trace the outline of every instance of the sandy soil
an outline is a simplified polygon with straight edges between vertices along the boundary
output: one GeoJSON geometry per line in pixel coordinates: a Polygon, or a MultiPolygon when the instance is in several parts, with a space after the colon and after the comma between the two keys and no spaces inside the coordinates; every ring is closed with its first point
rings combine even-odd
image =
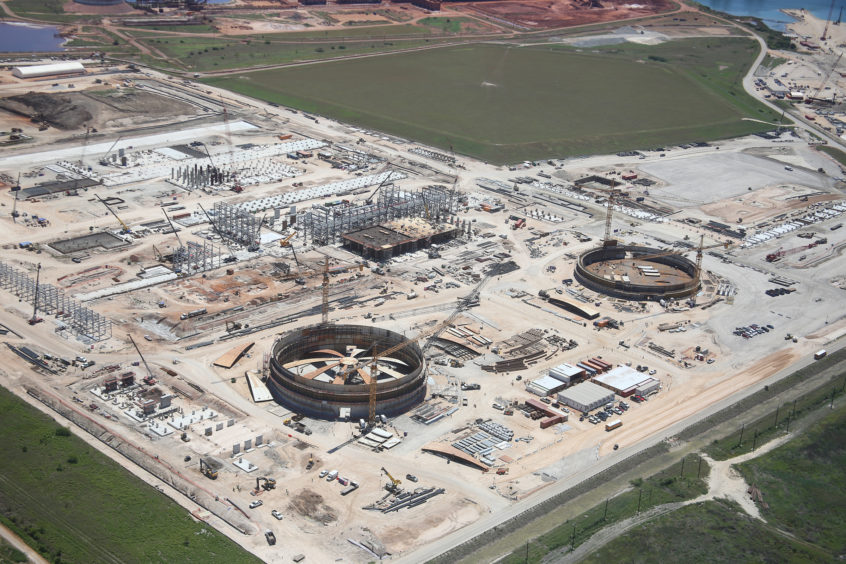
{"type": "Polygon", "coordinates": [[[602,7],[591,7],[590,1],[572,0],[534,0],[536,1],[517,3],[512,2],[478,3],[469,3],[461,8],[510,22],[519,28],[530,29],[550,29],[595,23],[621,20],[661,13],[675,7],[674,3],[667,0],[645,0],[636,4],[616,1],[612,2],[604,1],[598,4],[602,7]]]}
{"type": "Polygon", "coordinates": [[[837,199],[831,194],[820,194],[815,190],[800,186],[773,186],[744,194],[738,197],[724,200],[701,206],[700,210],[710,216],[718,218],[723,222],[736,223],[738,218],[742,218],[745,224],[755,223],[783,213],[805,208],[810,204],[837,199]],[[801,198],[807,196],[807,201],[801,198]]]}

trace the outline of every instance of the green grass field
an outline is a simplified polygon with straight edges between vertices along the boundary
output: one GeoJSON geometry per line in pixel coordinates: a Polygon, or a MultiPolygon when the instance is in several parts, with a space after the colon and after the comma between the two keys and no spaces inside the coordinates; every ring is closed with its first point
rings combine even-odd
{"type": "Polygon", "coordinates": [[[709,466],[696,455],[690,455],[684,458],[684,464],[679,462],[644,480],[640,479],[633,481],[632,488],[591,509],[575,518],[560,525],[515,551],[507,557],[499,561],[502,564],[540,563],[551,552],[571,544],[580,545],[601,529],[614,523],[636,515],[638,510],[645,511],[658,505],[691,499],[708,491],[704,480],[710,472],[709,466]]]}
{"type": "Polygon", "coordinates": [[[837,148],[823,145],[817,146],[817,150],[821,151],[829,155],[835,159],[842,166],[846,167],[846,153],[837,148]]]}
{"type": "Polygon", "coordinates": [[[770,507],[761,509],[762,516],[771,524],[794,535],[800,539],[830,552],[832,561],[846,552],[846,460],[846,407],[842,399],[834,401],[840,407],[804,434],[767,454],[739,465],[739,469],[748,483],[754,484],[761,489],[764,500],[770,507]]]}
{"type": "Polygon", "coordinates": [[[604,564],[609,562],[644,563],[664,562],[717,563],[735,564],[742,562],[753,563],[823,563],[832,561],[826,553],[774,533],[770,527],[748,516],[738,507],[724,500],[715,500],[685,507],[639,526],[612,541],[582,560],[582,564],[604,564]]]}
{"type": "Polygon", "coordinates": [[[41,413],[16,397],[4,388],[0,388],[0,447],[4,454],[0,459],[0,520],[52,562],[102,562],[243,563],[259,561],[211,527],[197,522],[180,506],[131,474],[41,413]]]}
{"type": "Polygon", "coordinates": [[[311,61],[353,55],[366,55],[420,47],[447,39],[418,39],[398,40],[348,41],[337,40],[326,42],[311,41],[295,42],[276,42],[268,36],[255,37],[249,40],[217,39],[198,37],[169,37],[143,38],[144,42],[183,63],[191,70],[200,72],[283,64],[304,61],[311,61]]]}
{"type": "Polygon", "coordinates": [[[843,533],[846,522],[846,441],[846,409],[841,398],[839,408],[796,439],[760,457],[741,464],[738,468],[746,481],[760,488],[768,508],[760,508],[765,523],[749,517],[739,508],[721,500],[711,501],[681,509],[631,530],[590,555],[584,563],[619,561],[634,563],[663,561],[666,554],[673,554],[673,561],[710,562],[835,562],[846,550],[846,538],[843,533]]]}
{"type": "Polygon", "coordinates": [[[471,45],[249,73],[209,79],[211,83],[259,98],[446,148],[453,145],[457,151],[496,163],[569,155],[598,154],[684,142],[714,140],[768,129],[766,125],[740,119],[747,116],[770,121],[778,117],[746,95],[738,83],[759,49],[752,40],[722,38],[718,41],[701,39],[676,41],[658,46],[614,46],[581,52],[565,47],[534,46],[521,48],[498,45],[471,45]]]}

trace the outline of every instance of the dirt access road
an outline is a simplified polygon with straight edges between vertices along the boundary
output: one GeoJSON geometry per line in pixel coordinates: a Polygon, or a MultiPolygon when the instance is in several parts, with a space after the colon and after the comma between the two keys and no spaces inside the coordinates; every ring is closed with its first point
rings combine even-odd
{"type": "Polygon", "coordinates": [[[18,535],[1,523],[0,524],[0,535],[5,541],[16,549],[24,553],[31,563],[38,564],[48,564],[50,563],[22,540],[18,535]]]}
{"type": "MultiPolygon", "coordinates": [[[[702,455],[710,466],[710,473],[706,481],[709,488],[707,493],[688,501],[661,505],[635,516],[616,523],[599,531],[572,552],[568,552],[568,548],[561,549],[558,554],[549,554],[544,561],[559,564],[568,564],[578,562],[590,554],[639,525],[686,506],[719,498],[733,500],[751,517],[766,522],[761,515],[758,507],[747,493],[749,485],[745,481],[743,477],[734,467],[739,464],[759,457],[785,444],[830,412],[829,406],[822,406],[814,412],[801,419],[792,432],[772,440],[753,452],[723,461],[715,461],[706,455],[702,455]]],[[[797,540],[794,536],[773,527],[774,532],[781,534],[792,540],[797,540]]]]}

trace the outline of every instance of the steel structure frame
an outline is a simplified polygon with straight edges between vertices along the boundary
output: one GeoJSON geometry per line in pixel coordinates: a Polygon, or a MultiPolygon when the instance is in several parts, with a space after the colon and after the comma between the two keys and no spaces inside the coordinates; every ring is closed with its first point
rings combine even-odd
{"type": "Polygon", "coordinates": [[[213,220],[218,233],[232,241],[249,249],[256,247],[257,239],[262,220],[249,212],[223,202],[218,202],[214,204],[214,216],[213,220]]]}
{"type": "Polygon", "coordinates": [[[382,188],[376,203],[356,206],[340,207],[328,207],[324,205],[315,205],[311,208],[300,213],[297,218],[298,231],[304,242],[318,245],[337,244],[344,233],[366,228],[400,218],[420,216],[435,220],[453,213],[456,205],[454,191],[442,186],[427,186],[416,192],[401,190],[394,185],[389,185],[382,188]]]}
{"type": "MultiPolygon", "coordinates": [[[[47,314],[53,315],[63,320],[67,327],[74,333],[88,338],[94,341],[101,341],[111,337],[111,321],[77,302],[52,285],[41,282],[38,286],[38,310],[47,314]]],[[[27,274],[0,260],[0,287],[9,291],[21,299],[31,304],[35,301],[36,282],[27,274]]]]}
{"type": "Polygon", "coordinates": [[[173,263],[174,271],[189,275],[219,268],[222,264],[220,247],[213,242],[208,240],[204,240],[200,243],[189,241],[186,246],[182,246],[173,253],[173,263]]]}

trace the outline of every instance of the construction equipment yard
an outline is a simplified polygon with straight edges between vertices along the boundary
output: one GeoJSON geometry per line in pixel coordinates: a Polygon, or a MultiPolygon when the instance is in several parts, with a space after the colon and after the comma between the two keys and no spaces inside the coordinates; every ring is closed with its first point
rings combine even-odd
{"type": "Polygon", "coordinates": [[[497,166],[147,70],[113,65],[94,74],[26,82],[0,70],[0,96],[19,105],[34,91],[38,105],[71,81],[90,115],[84,126],[62,122],[39,132],[21,113],[0,112],[0,132],[20,128],[28,140],[7,146],[0,157],[2,252],[0,266],[2,385],[82,429],[86,438],[119,437],[105,450],[133,471],[164,487],[175,500],[267,562],[303,555],[310,562],[366,562],[388,557],[416,561],[426,546],[450,547],[450,535],[521,504],[543,499],[555,483],[590,473],[598,463],[628,456],[646,441],[667,438],[668,429],[824,350],[846,333],[842,272],[846,272],[843,185],[839,165],[808,142],[807,133],[790,131],[639,152],[497,166]],[[81,96],[107,81],[113,95],[81,96]],[[731,182],[709,175],[716,166],[731,182]]]}

